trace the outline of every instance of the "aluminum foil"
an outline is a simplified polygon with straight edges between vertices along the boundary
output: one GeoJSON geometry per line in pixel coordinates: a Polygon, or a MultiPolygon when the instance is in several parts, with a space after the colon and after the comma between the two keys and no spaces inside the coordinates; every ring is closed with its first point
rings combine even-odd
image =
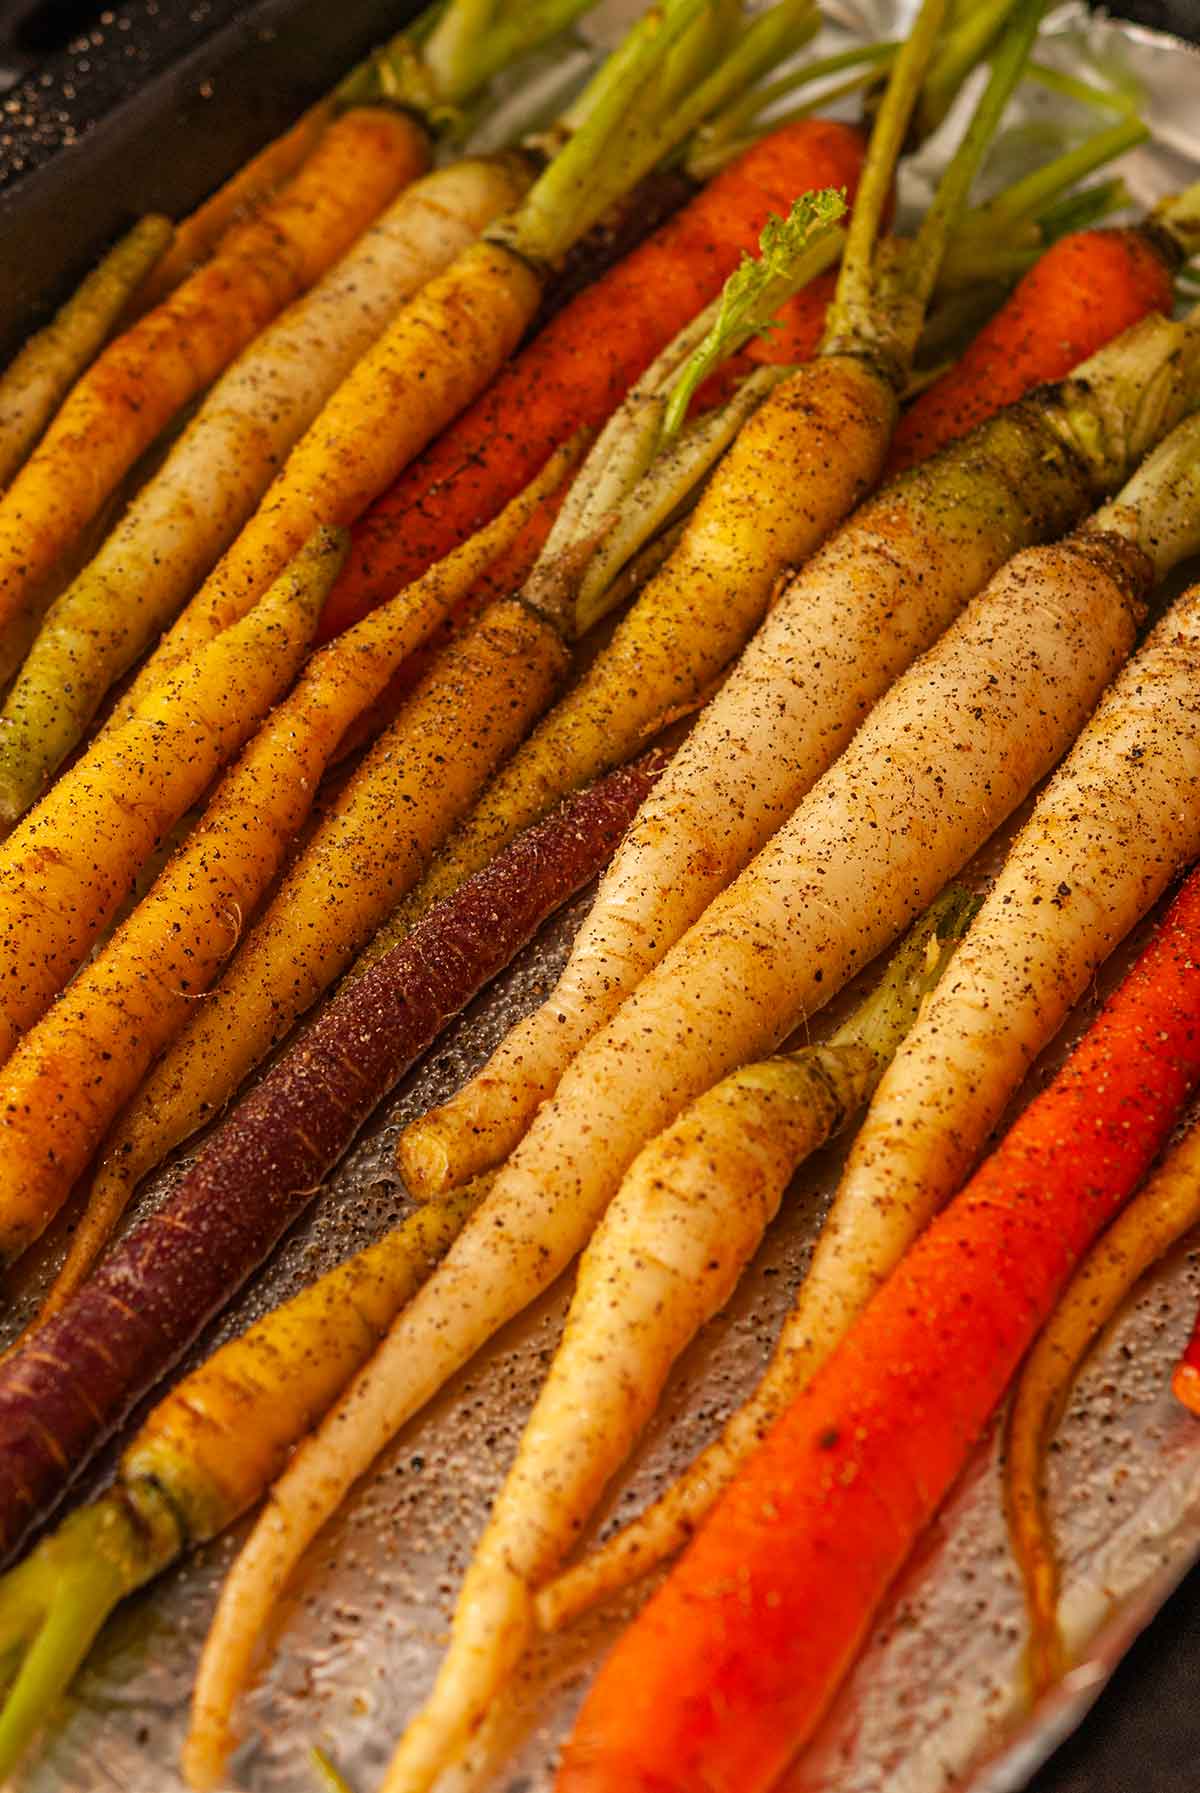
{"type": "MultiPolygon", "coordinates": [[[[1052,1510],[1064,1556],[1063,1618],[1079,1664],[1037,1712],[1028,1712],[1019,1668],[1026,1627],[1002,1522],[995,1438],[981,1448],[891,1597],[851,1679],[788,1783],[787,1793],[1006,1793],[1019,1787],[1097,1695],[1126,1645],[1200,1553],[1200,1426],[1171,1402],[1166,1377],[1191,1323],[1200,1284],[1195,1252],[1183,1248],[1148,1280],[1088,1364],[1060,1430],[1051,1467],[1052,1510]]],[[[556,1342],[570,1290],[567,1279],[496,1339],[397,1440],[308,1554],[271,1640],[274,1655],[244,1709],[245,1737],[227,1784],[243,1793],[318,1793],[310,1747],[318,1744],[362,1793],[376,1784],[401,1729],[428,1689],[444,1643],[455,1591],[556,1342]]],[[[23,1793],[181,1793],[177,1763],[194,1663],[221,1578],[246,1528],[197,1553],[119,1611],[94,1649],[43,1752],[17,1778],[23,1793]]],[[[587,906],[580,898],[435,1048],[332,1179],[318,1208],[204,1341],[205,1352],[394,1222],[407,1202],[392,1156],[405,1120],[449,1094],[547,989],[587,906]]],[[[597,1518],[594,1536],[638,1510],[699,1448],[754,1385],[801,1274],[839,1171],[833,1150],[808,1166],[727,1311],[707,1327],[678,1365],[658,1414],[597,1518]]],[[[1200,58],[1175,41],[1066,7],[1051,18],[1040,59],[1089,79],[1136,83],[1155,139],[1121,164],[1137,208],[1200,176],[1200,58]]],[[[633,1596],[535,1651],[454,1793],[548,1793],[556,1752],[599,1657],[638,1601],[633,1596]]],[[[993,184],[1013,177],[1096,124],[1077,106],[1028,86],[989,172],[993,184]]],[[[904,30],[913,7],[890,0],[832,0],[822,49],[904,30]]],[[[903,207],[919,207],[946,149],[941,136],[905,176],[903,207]]],[[[1100,1000],[1097,988],[1028,1082],[1025,1095],[1045,1079],[1100,1000]]],[[[617,0],[600,10],[595,41],[609,41],[636,6],[617,0]]],[[[5,1319],[13,1329],[28,1310],[52,1254],[46,1252],[5,1319]]],[[[539,78],[551,94],[564,72],[544,63],[539,78]]],[[[1111,983],[1135,949],[1143,929],[1107,971],[1111,983]]],[[[995,842],[974,871],[985,877],[1003,845],[995,842]]]]}

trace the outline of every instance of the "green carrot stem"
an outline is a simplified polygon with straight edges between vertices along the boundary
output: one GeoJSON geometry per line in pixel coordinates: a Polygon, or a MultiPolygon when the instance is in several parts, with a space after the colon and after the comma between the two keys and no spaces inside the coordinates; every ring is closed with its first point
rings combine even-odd
{"type": "Polygon", "coordinates": [[[669,136],[669,126],[657,115],[655,85],[668,55],[686,33],[703,24],[707,0],[664,0],[662,5],[646,13],[602,66],[584,93],[584,118],[572,138],[531,189],[520,209],[486,234],[535,263],[553,266],[626,187],[634,184],[660,157],[656,124],[669,136]],[[649,144],[648,161],[638,155],[649,144]]]}
{"type": "MultiPolygon", "coordinates": [[[[723,147],[743,138],[755,120],[783,99],[845,70],[866,66],[873,71],[891,59],[897,47],[894,42],[882,42],[856,47],[838,54],[805,63],[771,81],[758,86],[712,116],[699,134],[696,150],[688,155],[688,172],[698,174],[697,158],[710,167],[723,147]]],[[[770,123],[772,130],[788,120],[790,114],[772,114],[770,123]]],[[[814,17],[805,28],[809,36],[815,33],[817,21],[814,17]]],[[[824,92],[815,103],[822,103],[830,95],[824,92]]]]}
{"type": "Polygon", "coordinates": [[[1145,125],[1137,118],[1129,118],[1092,136],[1015,183],[991,200],[966,212],[959,228],[990,231],[1009,222],[1036,216],[1050,203],[1091,173],[1146,140],[1149,134],[1145,125]]]}
{"type": "Polygon", "coordinates": [[[1061,71],[1032,61],[1027,72],[1028,78],[1052,92],[1077,101],[1090,108],[1136,114],[1139,100],[1135,89],[1101,88],[1061,71]]]}
{"type": "Polygon", "coordinates": [[[562,32],[597,0],[449,0],[426,9],[414,23],[385,43],[348,74],[334,91],[334,109],[341,110],[383,99],[414,108],[441,134],[460,134],[463,108],[481,93],[501,69],[562,32]]]}
{"type": "Polygon", "coordinates": [[[1048,0],[1018,0],[1010,26],[995,52],[988,84],[955,154],[944,173],[909,252],[895,268],[901,309],[910,312],[901,325],[910,362],[950,233],[961,218],[971,186],[1029,56],[1048,0]]]}
{"type": "Polygon", "coordinates": [[[141,1488],[136,1495],[115,1492],[74,1513],[0,1584],[0,1642],[7,1652],[32,1639],[0,1714],[0,1783],[5,1783],[50,1709],[69,1684],[109,1614],[123,1598],[157,1574],[176,1556],[181,1544],[180,1527],[166,1500],[152,1488],[141,1488]]]}
{"type": "Polygon", "coordinates": [[[967,75],[985,55],[999,36],[1018,0],[959,0],[946,33],[932,61],[920,95],[918,127],[922,139],[930,134],[945,118],[967,75]]]}
{"type": "Polygon", "coordinates": [[[874,305],[875,247],[891,191],[894,169],[944,21],[947,0],[924,0],[913,29],[893,63],[887,88],[876,118],[869,151],[849,225],[837,290],[828,317],[824,347],[831,353],[834,345],[847,339],[859,344],[870,322],[874,305]]]}

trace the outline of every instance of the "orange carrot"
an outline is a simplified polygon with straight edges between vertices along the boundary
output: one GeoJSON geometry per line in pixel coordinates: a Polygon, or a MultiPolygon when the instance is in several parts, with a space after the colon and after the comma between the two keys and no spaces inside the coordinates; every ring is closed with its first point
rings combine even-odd
{"type": "Polygon", "coordinates": [[[771,1785],[819,1721],[891,1581],[957,1475],[1013,1372],[1080,1256],[1139,1182],[1200,1076],[1200,954],[1200,879],[1193,877],[1172,906],[1157,935],[1048,1089],[1030,1105],[989,1160],[910,1252],[728,1491],[676,1571],[612,1654],[584,1707],[557,1783],[559,1793],[644,1793],[668,1784],[677,1793],[751,1793],[771,1785]]]}
{"type": "Polygon", "coordinates": [[[858,130],[831,121],[807,120],[780,129],[747,150],[687,206],[622,263],[572,301],[449,429],[411,465],[356,527],[350,560],[329,600],[319,633],[322,640],[346,627],[489,519],[578,427],[599,424],[612,412],[636,379],[679,330],[715,296],[744,253],[753,253],[769,213],[785,213],[796,194],[810,188],[855,188],[866,146],[858,130]]]}
{"type": "Polygon", "coordinates": [[[901,420],[894,437],[886,473],[897,474],[969,430],[1040,383],[1058,379],[1151,311],[1172,312],[1174,271],[1179,263],[1170,236],[1130,227],[1080,232],[1061,238],[1033,266],[955,364],[920,395],[901,420]]]}

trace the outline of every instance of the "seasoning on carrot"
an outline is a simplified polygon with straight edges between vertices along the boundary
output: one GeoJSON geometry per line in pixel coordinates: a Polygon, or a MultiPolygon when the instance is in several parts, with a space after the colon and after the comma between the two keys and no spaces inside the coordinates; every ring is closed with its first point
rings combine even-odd
{"type": "MultiPolygon", "coordinates": [[[[5,701],[0,736],[0,817],[21,814],[83,734],[109,688],[159,635],[243,525],[289,452],[343,378],[384,329],[398,306],[474,240],[480,228],[514,202],[530,178],[518,158],[460,161],[410,184],[313,289],[256,338],[213,388],[158,472],[143,486],[99,551],[54,602],[5,701]]],[[[110,728],[132,713],[147,685],[140,680],[112,712],[110,728]]]]}
{"type": "Polygon", "coordinates": [[[344,552],[344,539],[320,531],[243,622],[193,655],[123,726],[103,738],[61,778],[0,847],[0,932],[7,970],[0,989],[0,1065],[7,1059],[22,1032],[37,1021],[103,931],[156,842],[197,799],[274,701],[290,685],[310,640],[316,613],[344,552]]]}
{"type": "MultiPolygon", "coordinates": [[[[510,1032],[483,1070],[446,1104],[413,1124],[405,1138],[402,1163],[413,1191],[446,1187],[509,1154],[573,1057],[716,894],[758,851],[842,749],[873,702],[1017,548],[1060,532],[1127,474],[1128,465],[1093,460],[1093,474],[1084,477],[1067,429],[1067,452],[1041,446],[1043,427],[1059,436],[1052,390],[884,489],[782,589],[760,630],[700,719],[609,869],[551,997],[510,1032]]],[[[590,680],[517,756],[396,918],[398,929],[453,879],[529,799],[522,780],[538,795],[571,752],[570,717],[605,674],[599,660],[590,680]]],[[[1165,352],[1167,340],[1154,325],[1079,369],[1080,385],[1118,379],[1127,357],[1165,352]]],[[[823,460],[815,456],[802,489],[825,500],[823,460]]],[[[1134,407],[1138,378],[1131,366],[1120,408],[1134,407]]],[[[595,732],[608,752],[612,732],[605,714],[595,732]]]]}
{"type": "MultiPolygon", "coordinates": [[[[596,1793],[656,1783],[751,1793],[769,1787],[812,1734],[892,1580],[959,1472],[1000,1396],[1079,1258],[1115,1211],[1163,1137],[1182,1093],[1199,1070],[1194,1025],[1152,1031],[1140,1027],[1139,1003],[1119,995],[1054,1085],[1024,1113],[998,1149],[902,1260],[733,1482],[673,1574],[610,1656],[584,1706],[556,1782],[561,1793],[596,1793]],[[1115,1076],[1134,1099],[1098,1117],[1089,1110],[1099,1084],[1115,1076]],[[1080,1175],[1079,1146],[1099,1135],[1084,1175],[1080,1175]]],[[[1176,628],[1194,666],[1200,631],[1199,590],[1186,597],[1141,659],[1177,662],[1169,631],[1176,628]]],[[[1200,697],[1194,673],[1188,706],[1194,716],[1200,697]]],[[[1147,979],[1137,996],[1158,1003],[1147,979]]]]}
{"type": "MultiPolygon", "coordinates": [[[[348,525],[489,382],[535,318],[549,273],[616,200],[697,129],[708,113],[742,91],[811,30],[813,0],[781,0],[754,18],[743,17],[742,2],[714,7],[711,0],[668,0],[648,11],[604,64],[570,112],[573,134],[515,210],[498,220],[398,313],[300,440],[256,512],[167,636],[141,676],[153,680],[183,651],[240,616],[315,518],[348,525]]],[[[546,459],[540,454],[521,471],[506,496],[518,490],[546,459]]],[[[408,573],[389,582],[383,596],[410,582],[408,573]]],[[[488,520],[494,509],[474,520],[471,529],[488,520]]]]}
{"type": "MultiPolygon", "coordinates": [[[[1200,833],[1181,798],[1199,771],[1187,718],[1195,689],[1191,625],[1186,609],[1170,616],[1111,690],[1021,831],[944,984],[934,993],[883,1079],[857,1138],[811,1265],[760,1386],[713,1443],[646,1513],[549,1600],[559,1619],[640,1574],[686,1542],[719,1492],[840,1337],[943,1201],[960,1183],[1031,1060],[1053,1034],[1103,958],[1200,847],[1200,833]]],[[[1118,498],[1048,559],[1105,542],[1128,561],[1133,591],[1200,547],[1200,419],[1191,418],[1159,448],[1118,498]]],[[[1097,585],[1107,576],[1103,554],[1089,575],[1097,585]]],[[[874,712],[880,718],[903,688],[874,712]]]]}
{"type": "Polygon", "coordinates": [[[0,1551],[8,1553],[142,1394],[165,1372],[313,1199],[321,1181],[378,1102],[460,1008],[510,960],[545,917],[595,873],[662,764],[653,754],[576,798],[455,895],[455,928],[427,946],[416,936],[333,1004],[230,1115],[161,1208],[138,1223],[40,1333],[0,1362],[0,1551]]]}
{"type": "MultiPolygon", "coordinates": [[[[637,478],[654,444],[676,370],[707,337],[709,318],[703,313],[654,364],[599,438],[565,500],[540,561],[518,600],[506,594],[489,605],[424,672],[393,724],[362,762],[215,991],[153,1073],[117,1127],[93,1194],[93,1211],[117,1212],[132,1182],[222,1105],[253,1066],[346,965],[420,871],[452,822],[475,800],[485,779],[548,705],[569,663],[561,602],[570,598],[582,556],[585,582],[591,576],[595,533],[628,494],[616,555],[609,553],[592,603],[598,615],[619,589],[624,562],[687,496],[775,377],[766,369],[723,406],[690,426],[637,478]]],[[[779,295],[804,278],[813,255],[823,256],[842,204],[835,194],[807,196],[769,233],[770,253],[734,276],[736,318],[722,305],[729,344],[766,319],[779,295]]],[[[340,640],[376,635],[370,616],[340,640]]]]}
{"type": "MultiPolygon", "coordinates": [[[[800,1163],[852,1120],[916,1015],[923,994],[934,986],[977,904],[962,890],[951,890],[927,915],[898,950],[878,987],[825,1045],[811,1046],[736,1072],[703,1096],[639,1155],[582,1257],[563,1337],[460,1591],[449,1650],[427,1703],[412,1723],[393,1758],[386,1786],[416,1793],[430,1786],[480,1724],[534,1632],[534,1590],[559,1566],[656,1403],[669,1369],[700,1326],[727,1301],[800,1163]]],[[[255,1611],[258,1636],[265,1615],[255,1611]]]]}
{"type": "MultiPolygon", "coordinates": [[[[292,690],[267,718],[141,904],[16,1047],[0,1075],[0,1254],[12,1252],[56,1212],[120,1109],[136,1091],[148,1067],[195,1014],[197,1003],[230,957],[311,808],[323,770],[335,756],[346,729],[379,692],[392,668],[429,632],[500,548],[510,541],[571,458],[560,453],[532,490],[414,586],[313,657],[292,690]]],[[[140,1110],[136,1104],[111,1137],[65,1259],[38,1317],[44,1319],[82,1279],[113,1228],[139,1172],[133,1140],[140,1110]]]]}
{"type": "Polygon", "coordinates": [[[346,113],[325,134],[309,162],[262,212],[229,235],[218,254],[157,308],[110,343],[70,392],[42,439],[0,502],[0,679],[5,681],[25,654],[49,575],[135,461],[186,403],[199,393],[282,307],[319,277],[403,184],[421,170],[425,140],[418,126],[398,113],[363,109],[346,113]]]}
{"type": "MultiPolygon", "coordinates": [[[[898,934],[1060,757],[1133,642],[1149,565],[1140,550],[1114,536],[1083,530],[1067,544],[1020,554],[873,711],[850,746],[741,877],[719,897],[574,1061],[471,1221],[304,1454],[303,1524],[316,1527],[329,1505],[445,1379],[558,1275],[589,1236],[638,1151],[692,1100],[737,1065],[772,1050],[898,934]]],[[[1141,377],[1125,395],[1138,422],[1105,435],[1105,455],[1133,456],[1189,398],[1183,366],[1196,378],[1195,328],[1162,322],[1150,331],[1166,369],[1149,406],[1141,377]]],[[[1105,389],[1061,396],[1071,407],[1101,404],[1112,425],[1119,378],[1105,389]]],[[[1066,457],[1040,462],[1042,482],[1080,479],[1082,464],[1066,457]]],[[[981,535],[978,511],[948,519],[975,547],[981,535]]],[[[1141,328],[1132,347],[1139,364],[1148,333],[1141,328]]],[[[929,549],[958,546],[932,530],[929,549]]],[[[1079,412],[1074,426],[1096,445],[1079,412]]]]}
{"type": "MultiPolygon", "coordinates": [[[[621,760],[664,718],[698,702],[760,623],[780,575],[809,556],[877,478],[897,410],[895,380],[903,381],[945,243],[1037,27],[1036,4],[1019,10],[989,83],[918,238],[901,252],[881,254],[877,243],[894,169],[921,78],[934,51],[942,8],[933,6],[896,60],[850,223],[837,291],[818,358],[780,381],[739,433],[664,567],[641,595],[610,644],[505,770],[393,922],[396,933],[560,794],[621,760]]],[[[428,1144],[433,1176],[449,1174],[446,1135],[468,1152],[484,1144],[474,1116],[452,1104],[412,1131],[406,1170],[414,1190],[428,1186],[420,1155],[428,1144]]],[[[579,627],[591,622],[591,567],[576,603],[579,627]]],[[[667,422],[686,405],[692,387],[686,370],[667,422]]],[[[574,1035],[560,1024],[552,1051],[568,1054],[574,1035]]],[[[610,963],[604,977],[610,994],[621,988],[622,974],[610,963]]]]}
{"type": "Polygon", "coordinates": [[[151,215],[143,219],[108,253],[46,327],[29,340],[0,379],[0,489],[9,482],[39,438],[65,393],[90,363],[155,263],[161,259],[173,235],[167,219],[151,215]]]}

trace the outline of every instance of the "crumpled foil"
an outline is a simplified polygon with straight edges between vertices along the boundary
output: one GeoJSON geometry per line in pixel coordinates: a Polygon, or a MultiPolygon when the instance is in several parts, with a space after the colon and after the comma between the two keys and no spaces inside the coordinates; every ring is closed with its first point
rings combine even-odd
{"type": "MultiPolygon", "coordinates": [[[[1052,1510],[1064,1561],[1063,1621],[1079,1662],[1060,1689],[1030,1713],[1020,1670],[1026,1623],[1002,1520],[996,1436],[982,1446],[888,1601],[868,1645],[819,1734],[787,1782],[787,1793],[1006,1793],[1021,1786],[1097,1695],[1123,1650],[1200,1553],[1200,1426],[1171,1401],[1167,1380],[1200,1294],[1197,1252],[1185,1246],[1147,1280],[1089,1361],[1057,1437],[1050,1468],[1052,1510]]],[[[361,1793],[376,1785],[402,1727],[429,1688],[446,1636],[455,1590],[557,1340],[570,1288],[566,1279],[495,1340],[397,1440],[310,1551],[280,1617],[270,1663],[243,1710],[246,1740],[233,1761],[229,1785],[246,1793],[318,1793],[311,1748],[317,1744],[361,1793]]],[[[245,1532],[245,1525],[183,1563],[121,1609],[100,1638],[45,1749],[16,1779],[24,1793],[181,1793],[177,1765],[193,1668],[220,1580],[245,1532]]],[[[395,1222],[407,1202],[392,1155],[405,1120],[449,1094],[549,987],[589,899],[576,901],[427,1057],[330,1181],[319,1207],[203,1341],[206,1351],[395,1222]]],[[[594,1536],[637,1511],[700,1447],[757,1380],[837,1180],[840,1154],[828,1150],[806,1169],[727,1311],[706,1328],[678,1365],[658,1413],[598,1515],[594,1536]]],[[[1066,5],[1051,17],[1038,58],[1089,80],[1137,85],[1154,138],[1120,164],[1136,210],[1200,176],[1200,57],[1175,41],[1066,5]]],[[[634,1595],[533,1652],[469,1772],[455,1776],[452,1793],[548,1793],[556,1753],[598,1660],[638,1600],[634,1595]]],[[[1027,84],[988,172],[993,187],[1038,163],[1097,124],[1072,102],[1027,84]]],[[[912,0],[828,0],[830,23],[813,53],[905,30],[912,0]]],[[[920,208],[946,150],[942,133],[903,176],[902,215],[920,208]]],[[[1098,985],[1028,1081],[1025,1096],[1044,1082],[1101,1000],[1098,985]]],[[[637,5],[611,0],[588,26],[596,42],[611,42],[637,5]]],[[[582,54],[536,71],[549,103],[586,59],[582,54]]],[[[1146,935],[1143,926],[1104,974],[1109,988],[1146,935]]],[[[5,1321],[15,1327],[36,1292],[36,1275],[5,1321]]],[[[986,877],[1004,843],[993,843],[973,871],[986,877]]]]}

